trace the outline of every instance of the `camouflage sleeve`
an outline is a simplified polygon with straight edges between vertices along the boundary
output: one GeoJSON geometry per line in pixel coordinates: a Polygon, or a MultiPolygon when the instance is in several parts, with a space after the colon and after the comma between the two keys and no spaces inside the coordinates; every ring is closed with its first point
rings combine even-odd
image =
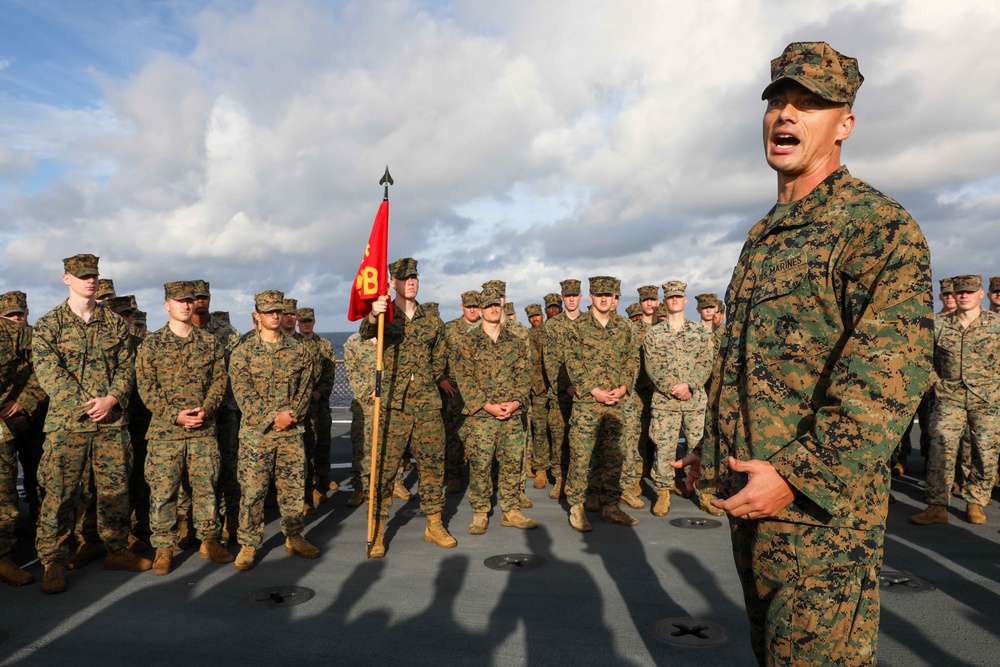
{"type": "Polygon", "coordinates": [[[560,368],[563,362],[561,355],[561,348],[558,341],[558,337],[554,326],[550,326],[546,322],[542,343],[542,360],[544,371],[553,386],[556,384],[555,380],[558,376],[560,368]]]}
{"type": "Polygon", "coordinates": [[[669,353],[664,337],[660,335],[660,330],[654,327],[644,336],[643,349],[646,373],[658,392],[668,394],[672,386],[670,372],[670,362],[669,353]]]}
{"type": "Polygon", "coordinates": [[[871,236],[855,244],[854,252],[839,262],[841,312],[847,327],[841,352],[830,372],[826,405],[813,415],[813,427],[772,456],[769,461],[793,487],[832,515],[853,497],[851,488],[858,467],[871,468],[887,461],[914,412],[928,381],[932,350],[932,319],[929,248],[915,223],[906,213],[885,205],[874,211],[880,219],[871,236]]]}
{"type": "Polygon", "coordinates": [[[301,375],[297,384],[295,393],[291,398],[290,403],[297,419],[301,420],[305,418],[308,412],[312,391],[316,383],[315,376],[315,367],[311,355],[301,346],[297,346],[296,351],[301,367],[301,375]]]}
{"type": "Polygon", "coordinates": [[[56,347],[57,332],[50,327],[57,325],[57,319],[53,313],[52,318],[44,317],[35,325],[32,346],[35,374],[40,385],[47,395],[64,404],[72,404],[78,406],[80,411],[78,417],[82,417],[86,412],[85,403],[92,398],[72,375],[66,370],[62,357],[56,347]]]}
{"type": "Polygon", "coordinates": [[[226,368],[226,348],[212,336],[213,348],[212,380],[203,402],[202,407],[208,415],[214,414],[219,408],[225,395],[229,380],[226,368]]]}
{"type": "Polygon", "coordinates": [[[563,337],[565,346],[562,352],[569,383],[576,388],[576,394],[573,400],[582,401],[595,400],[590,393],[596,388],[609,390],[613,387],[602,387],[599,380],[600,368],[599,359],[588,359],[584,357],[584,333],[580,331],[586,316],[582,316],[575,321],[573,325],[566,328],[563,337]]]}
{"type": "MultiPolygon", "coordinates": [[[[363,399],[364,384],[361,377],[368,372],[361,362],[360,350],[353,340],[350,340],[344,344],[344,361],[345,369],[349,385],[355,398],[359,400],[363,399]]],[[[359,340],[358,342],[362,344],[366,344],[359,340]]]]}
{"type": "Polygon", "coordinates": [[[512,368],[513,378],[515,382],[516,393],[512,400],[517,400],[520,404],[521,409],[527,411],[529,406],[531,385],[532,364],[531,359],[531,345],[527,339],[522,338],[518,340],[517,357],[512,368]]]}
{"type": "Polygon", "coordinates": [[[318,375],[315,390],[321,394],[321,398],[329,398],[334,386],[335,380],[335,369],[334,352],[332,346],[326,339],[320,338],[320,350],[321,350],[319,367],[317,370],[318,375]]]}
{"type": "MultiPolygon", "coordinates": [[[[387,316],[384,320],[383,331],[384,339],[383,346],[394,345],[398,345],[403,341],[404,333],[404,327],[399,323],[399,318],[395,318],[391,323],[387,316]]],[[[359,329],[360,337],[366,340],[377,337],[378,331],[378,325],[370,323],[367,316],[362,319],[359,329]]]]}
{"type": "Polygon", "coordinates": [[[626,361],[624,371],[624,385],[629,393],[634,392],[639,372],[640,364],[639,344],[638,337],[630,322],[626,320],[623,322],[628,334],[628,342],[627,351],[624,353],[626,361]]]}
{"type": "Polygon", "coordinates": [[[115,316],[114,326],[123,343],[119,348],[115,365],[115,370],[109,386],[109,395],[115,397],[119,405],[126,406],[129,398],[135,386],[135,349],[130,343],[130,335],[128,324],[119,317],[115,316]]]}
{"type": "Polygon", "coordinates": [[[482,410],[487,401],[486,393],[481,385],[474,358],[475,350],[473,337],[475,332],[470,332],[456,344],[453,359],[455,364],[452,370],[463,398],[462,414],[473,415],[482,410]]]}
{"type": "Polygon", "coordinates": [[[435,338],[431,355],[431,379],[435,384],[446,378],[448,363],[448,351],[443,329],[443,325],[438,317],[436,324],[435,338]]]}
{"type": "Polygon", "coordinates": [[[158,378],[156,359],[157,355],[156,339],[149,339],[139,346],[135,362],[136,381],[140,397],[147,408],[154,415],[167,418],[168,423],[174,423],[179,411],[170,401],[162,387],[158,378]]]}
{"type": "Polygon", "coordinates": [[[269,410],[267,403],[257,392],[251,376],[248,352],[248,344],[244,343],[237,347],[231,355],[229,368],[230,384],[235,399],[241,411],[248,420],[252,416],[261,416],[266,414],[269,410]]]}
{"type": "Polygon", "coordinates": [[[686,381],[692,391],[704,387],[711,374],[713,361],[715,353],[715,347],[712,334],[706,329],[701,339],[701,343],[694,351],[691,367],[691,379],[686,381]]]}

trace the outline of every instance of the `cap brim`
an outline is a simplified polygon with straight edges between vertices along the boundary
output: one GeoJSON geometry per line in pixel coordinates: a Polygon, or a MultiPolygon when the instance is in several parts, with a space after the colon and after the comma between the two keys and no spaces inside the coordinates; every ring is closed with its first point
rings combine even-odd
{"type": "Polygon", "coordinates": [[[761,96],[761,100],[767,100],[777,86],[786,81],[790,81],[799,85],[828,101],[836,103],[849,103],[849,101],[842,98],[831,91],[819,85],[814,79],[792,75],[783,75],[773,80],[764,90],[761,96]]]}

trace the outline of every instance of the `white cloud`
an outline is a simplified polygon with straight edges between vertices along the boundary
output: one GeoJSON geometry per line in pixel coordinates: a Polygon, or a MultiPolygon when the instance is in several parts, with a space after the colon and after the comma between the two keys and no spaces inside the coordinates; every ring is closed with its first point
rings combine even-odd
{"type": "Polygon", "coordinates": [[[58,259],[77,251],[96,251],[115,282],[158,303],[159,283],[181,277],[210,278],[216,307],[247,311],[254,291],[274,286],[317,308],[321,329],[346,329],[347,292],[382,192],[376,183],[387,162],[398,184],[392,188],[390,254],[420,258],[423,298],[441,302],[444,316],[457,315],[458,294],[490,278],[506,278],[510,297],[521,307],[556,289],[559,279],[611,273],[623,278],[626,304],[638,285],[684,278],[693,292],[723,291],[745,231],[774,201],[774,178],[760,157],[760,93],[768,78],[768,61],[795,39],[826,39],[843,52],[858,57],[866,79],[855,108],[860,122],[844,153],[850,169],[909,206],[931,240],[936,275],[965,272],[973,260],[984,274],[1000,274],[992,243],[1000,168],[996,122],[1000,65],[988,50],[1000,26],[1000,10],[980,3],[883,1],[842,3],[740,2],[687,3],[637,2],[456,3],[446,7],[403,1],[338,5],[306,0],[263,0],[248,8],[227,3],[188,4],[165,40],[154,22],[155,44],[190,43],[194,48],[153,51],[129,77],[95,75],[104,96],[86,107],[65,109],[36,102],[0,98],[0,170],[29,170],[40,158],[64,161],[71,170],[38,192],[7,194],[3,284],[27,287],[40,314],[57,300],[58,259]]]}

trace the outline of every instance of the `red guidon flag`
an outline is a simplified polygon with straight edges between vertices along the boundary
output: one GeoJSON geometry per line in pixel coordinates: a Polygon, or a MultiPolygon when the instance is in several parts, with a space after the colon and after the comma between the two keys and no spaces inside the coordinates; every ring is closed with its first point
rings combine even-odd
{"type": "MultiPolygon", "coordinates": [[[[383,200],[377,213],[366,249],[352,288],[348,314],[348,320],[353,321],[360,320],[371,312],[373,302],[383,295],[388,295],[387,256],[388,232],[388,200],[383,200]]],[[[389,308],[387,312],[388,321],[392,321],[393,309],[389,308]]]]}

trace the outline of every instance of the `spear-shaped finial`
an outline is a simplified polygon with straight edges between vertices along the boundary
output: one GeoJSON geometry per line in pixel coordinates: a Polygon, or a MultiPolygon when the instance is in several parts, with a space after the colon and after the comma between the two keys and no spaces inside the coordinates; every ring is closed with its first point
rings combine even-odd
{"type": "Polygon", "coordinates": [[[384,174],[378,184],[385,186],[384,193],[384,200],[387,201],[388,199],[388,189],[389,185],[393,185],[394,183],[386,164],[386,166],[384,174]]]}

